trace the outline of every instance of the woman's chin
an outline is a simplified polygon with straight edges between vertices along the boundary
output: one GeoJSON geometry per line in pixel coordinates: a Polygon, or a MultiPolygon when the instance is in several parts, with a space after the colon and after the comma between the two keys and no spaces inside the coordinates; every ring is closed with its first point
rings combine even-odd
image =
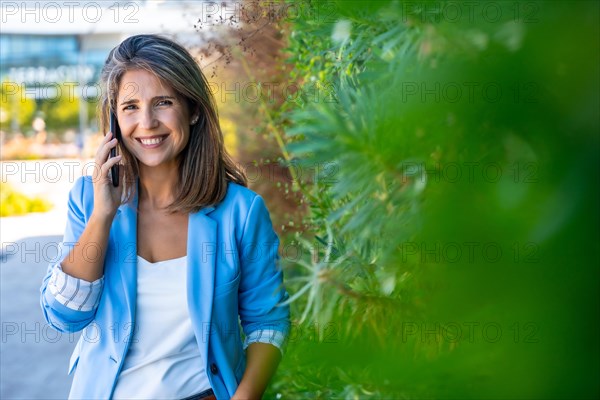
{"type": "Polygon", "coordinates": [[[138,158],[140,166],[142,166],[146,168],[157,168],[161,167],[174,166],[176,165],[174,160],[167,160],[161,157],[162,158],[138,158]]]}

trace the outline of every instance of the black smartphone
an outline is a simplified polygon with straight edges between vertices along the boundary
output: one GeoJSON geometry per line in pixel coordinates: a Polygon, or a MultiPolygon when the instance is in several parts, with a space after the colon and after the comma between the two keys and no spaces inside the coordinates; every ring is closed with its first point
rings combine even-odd
{"type": "MultiPolygon", "coordinates": [[[[115,113],[111,109],[110,114],[110,130],[113,134],[113,138],[116,138],[118,143],[117,144],[121,142],[121,133],[115,113]]],[[[115,187],[119,186],[119,167],[117,163],[111,167],[111,178],[113,186],[115,187]]],[[[110,153],[111,158],[117,156],[117,146],[111,148],[110,153]]]]}

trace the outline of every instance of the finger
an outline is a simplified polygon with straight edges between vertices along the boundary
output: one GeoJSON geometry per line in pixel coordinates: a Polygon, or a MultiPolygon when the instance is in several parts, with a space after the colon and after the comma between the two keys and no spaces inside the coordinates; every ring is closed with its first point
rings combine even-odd
{"type": "Polygon", "coordinates": [[[116,146],[118,142],[116,138],[112,139],[106,143],[103,143],[99,148],[96,154],[96,162],[100,164],[103,164],[107,159],[109,155],[111,149],[116,146]]]}
{"type": "Polygon", "coordinates": [[[110,132],[107,132],[102,138],[100,142],[100,144],[96,150],[94,158],[97,160],[100,152],[100,150],[104,144],[108,142],[110,139],[110,132]]]}
{"type": "Polygon", "coordinates": [[[111,167],[118,163],[121,159],[122,157],[121,155],[117,155],[117,156],[109,158],[102,166],[101,169],[101,173],[103,177],[109,176],[110,171],[111,167]]]}
{"type": "Polygon", "coordinates": [[[109,131],[102,139],[98,148],[96,152],[96,156],[99,156],[101,152],[101,149],[113,140],[115,139],[110,137],[112,136],[111,135],[109,131]]]}

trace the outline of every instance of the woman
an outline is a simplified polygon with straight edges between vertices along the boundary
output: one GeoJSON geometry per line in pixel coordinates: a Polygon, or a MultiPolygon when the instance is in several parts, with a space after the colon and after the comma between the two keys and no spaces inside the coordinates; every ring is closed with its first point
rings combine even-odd
{"type": "Polygon", "coordinates": [[[102,72],[101,126],[106,132],[111,108],[116,113],[122,136],[119,144],[109,131],[96,153],[94,175],[79,178],[70,192],[68,221],[58,262],[50,265],[41,288],[41,304],[47,322],[60,332],[83,331],[71,358],[69,373],[75,372],[69,398],[220,399],[260,399],[280,360],[289,330],[289,306],[282,304],[289,296],[282,284],[282,273],[277,266],[279,241],[262,198],[247,188],[244,173],[238,170],[224,149],[216,107],[204,75],[185,48],[170,40],[156,35],[139,35],[128,38],[110,52],[102,72]],[[109,169],[119,163],[119,186],[113,186],[109,169]],[[119,156],[109,158],[110,148],[119,147],[119,156]]]}

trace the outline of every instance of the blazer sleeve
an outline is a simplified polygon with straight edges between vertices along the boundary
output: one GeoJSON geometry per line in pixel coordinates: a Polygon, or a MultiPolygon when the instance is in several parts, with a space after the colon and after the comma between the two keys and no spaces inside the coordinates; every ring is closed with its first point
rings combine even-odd
{"type": "MultiPolygon", "coordinates": [[[[279,305],[290,297],[283,284],[283,275],[279,263],[280,257],[278,253],[279,239],[273,228],[269,213],[261,196],[256,194],[251,204],[242,234],[240,251],[241,277],[238,295],[239,299],[239,314],[243,331],[247,339],[244,344],[257,341],[256,337],[270,338],[274,337],[285,338],[289,334],[290,326],[290,310],[289,305],[279,305]],[[269,334],[262,335],[262,331],[269,334]]],[[[273,341],[261,340],[261,342],[272,343],[282,350],[282,340],[273,341]]]]}
{"type": "Polygon", "coordinates": [[[52,290],[56,284],[56,280],[59,275],[60,264],[69,254],[78,241],[87,223],[85,216],[83,200],[84,195],[85,177],[80,177],[76,181],[69,193],[67,222],[64,237],[58,248],[58,258],[50,263],[40,289],[40,301],[42,310],[47,323],[59,332],[77,332],[86,327],[94,318],[97,307],[97,303],[92,307],[70,307],[60,301],[60,296],[56,296],[57,292],[52,290]]]}

